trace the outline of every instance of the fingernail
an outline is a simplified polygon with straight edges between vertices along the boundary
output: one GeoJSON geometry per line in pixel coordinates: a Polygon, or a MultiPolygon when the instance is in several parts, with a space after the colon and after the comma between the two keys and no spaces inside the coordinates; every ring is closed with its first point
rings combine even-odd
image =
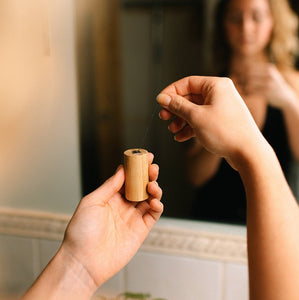
{"type": "Polygon", "coordinates": [[[156,99],[159,104],[163,106],[168,106],[171,100],[171,97],[167,94],[166,94],[162,93],[164,94],[159,94],[156,99]]]}

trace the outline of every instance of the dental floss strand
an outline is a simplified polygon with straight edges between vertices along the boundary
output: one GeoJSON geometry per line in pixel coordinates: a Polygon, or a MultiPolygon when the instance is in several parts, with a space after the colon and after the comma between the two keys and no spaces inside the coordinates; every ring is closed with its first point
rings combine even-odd
{"type": "Polygon", "coordinates": [[[156,103],[155,104],[151,114],[150,119],[147,126],[143,137],[141,141],[141,148],[145,148],[145,142],[149,132],[149,130],[153,122],[154,118],[154,117],[157,113],[160,106],[156,103]]]}

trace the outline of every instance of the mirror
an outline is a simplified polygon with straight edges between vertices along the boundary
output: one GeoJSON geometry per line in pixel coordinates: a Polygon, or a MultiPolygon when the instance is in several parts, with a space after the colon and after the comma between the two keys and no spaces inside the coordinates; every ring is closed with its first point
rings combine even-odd
{"type": "MultiPolygon", "coordinates": [[[[159,109],[155,102],[156,95],[170,82],[191,74],[206,74],[210,72],[212,14],[216,1],[194,0],[183,1],[179,0],[137,0],[77,1],[73,4],[67,3],[63,5],[46,1],[31,0],[27,3],[1,2],[1,56],[1,71],[0,75],[1,93],[0,127],[1,133],[1,171],[0,176],[1,206],[67,213],[72,213],[81,197],[96,187],[109,176],[122,160],[123,150],[134,147],[144,147],[155,154],[155,160],[160,166],[159,184],[164,188],[165,216],[177,218],[190,218],[191,202],[195,193],[187,180],[184,157],[187,145],[176,143],[167,129],[165,123],[158,118],[159,109]],[[78,120],[80,127],[80,136],[78,136],[78,120]]],[[[293,8],[298,10],[298,4],[293,0],[293,8]]],[[[298,185],[295,177],[293,186],[298,185]]]]}
{"type": "MultiPolygon", "coordinates": [[[[164,190],[165,216],[177,218],[192,218],[192,201],[195,191],[187,180],[185,154],[188,143],[180,144],[174,141],[171,134],[167,131],[166,124],[158,118],[159,107],[155,104],[155,96],[168,84],[178,79],[191,74],[210,74],[212,59],[211,49],[212,41],[213,11],[217,1],[156,1],[124,0],[122,1],[90,1],[90,8],[77,2],[77,14],[79,19],[78,38],[80,99],[81,125],[81,138],[83,181],[83,192],[86,194],[97,186],[100,178],[104,181],[122,160],[122,152],[129,148],[139,147],[147,149],[155,154],[155,160],[160,166],[159,182],[164,190]]],[[[298,181],[295,175],[297,166],[295,166],[290,181],[295,191],[298,181]]],[[[208,216],[206,220],[217,221],[217,218],[208,216]]]]}
{"type": "Polygon", "coordinates": [[[155,154],[155,160],[160,166],[159,184],[164,188],[165,215],[175,217],[188,217],[190,210],[189,201],[192,191],[187,181],[182,157],[186,146],[174,141],[165,123],[158,118],[159,108],[155,100],[156,95],[169,83],[188,74],[204,73],[206,66],[206,45],[200,37],[205,37],[206,33],[205,2],[198,1],[90,1],[92,9],[78,3],[77,13],[80,19],[78,33],[80,98],[81,126],[81,138],[83,181],[84,194],[92,191],[99,183],[99,178],[104,181],[122,160],[122,154],[125,149],[138,147],[145,148],[155,154]],[[183,210],[180,204],[183,200],[185,204],[183,210]]]}

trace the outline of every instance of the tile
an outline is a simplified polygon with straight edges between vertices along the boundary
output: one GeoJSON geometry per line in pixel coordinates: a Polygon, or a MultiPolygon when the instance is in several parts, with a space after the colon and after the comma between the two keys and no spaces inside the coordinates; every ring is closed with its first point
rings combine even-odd
{"type": "Polygon", "coordinates": [[[101,286],[97,291],[94,296],[100,296],[111,297],[115,297],[125,291],[125,270],[122,270],[118,273],[108,281],[101,286]]]}
{"type": "Polygon", "coordinates": [[[158,254],[143,252],[139,252],[128,265],[126,271],[126,290],[130,292],[135,292],[150,293],[152,297],[158,297],[170,300],[180,300],[184,299],[193,300],[221,300],[222,278],[222,263],[213,261],[208,261],[192,258],[170,255],[158,254]]]}
{"type": "Polygon", "coordinates": [[[32,283],[34,279],[33,268],[33,259],[32,240],[28,238],[24,238],[11,236],[0,235],[0,264],[1,268],[0,277],[0,299],[2,294],[11,295],[19,295],[23,293],[27,290],[32,283]]]}
{"type": "Polygon", "coordinates": [[[41,262],[40,255],[40,246],[39,239],[32,239],[32,252],[33,250],[32,257],[32,266],[34,278],[35,279],[38,277],[41,271],[41,266],[40,260],[41,262]]]}
{"type": "Polygon", "coordinates": [[[238,264],[226,263],[224,269],[224,299],[227,300],[247,300],[249,299],[249,295],[248,272],[248,268],[246,264],[238,264]]]}
{"type": "Polygon", "coordinates": [[[40,240],[40,272],[45,268],[54,255],[55,255],[59,248],[62,242],[58,241],[44,240],[40,240]]]}

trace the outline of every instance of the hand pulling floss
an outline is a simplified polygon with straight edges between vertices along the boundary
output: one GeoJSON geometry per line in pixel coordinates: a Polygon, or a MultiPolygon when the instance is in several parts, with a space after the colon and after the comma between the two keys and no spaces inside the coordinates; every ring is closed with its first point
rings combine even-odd
{"type": "Polygon", "coordinates": [[[138,202],[146,200],[149,196],[147,192],[147,186],[149,181],[148,168],[149,163],[148,162],[148,153],[145,149],[129,149],[124,152],[124,157],[125,179],[125,196],[127,200],[131,201],[138,202]]]}

